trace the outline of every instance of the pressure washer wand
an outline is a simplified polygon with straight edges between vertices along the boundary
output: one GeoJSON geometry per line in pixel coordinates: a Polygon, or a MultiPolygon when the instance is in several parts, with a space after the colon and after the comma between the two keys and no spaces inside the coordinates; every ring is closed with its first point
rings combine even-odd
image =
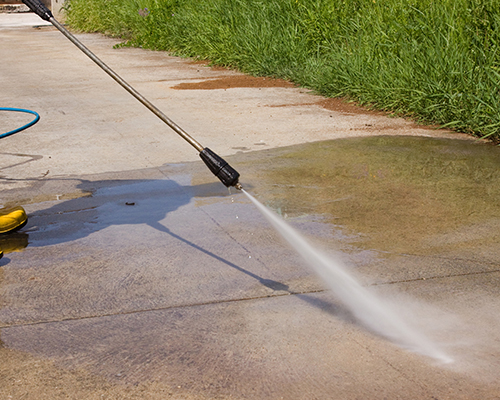
{"type": "Polygon", "coordinates": [[[164,122],[198,151],[201,158],[214,175],[221,180],[224,185],[228,187],[233,186],[241,190],[241,186],[238,182],[240,174],[235,170],[222,158],[208,148],[204,147],[148,100],[110,68],[86,47],[60,23],[54,17],[50,10],[39,0],[22,0],[30,9],[44,20],[51,22],[56,28],[102,69],[133,96],[164,122]]]}

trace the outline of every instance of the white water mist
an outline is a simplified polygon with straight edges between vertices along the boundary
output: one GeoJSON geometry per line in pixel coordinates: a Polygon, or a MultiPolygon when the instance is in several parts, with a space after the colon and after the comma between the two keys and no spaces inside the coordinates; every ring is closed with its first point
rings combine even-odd
{"type": "Polygon", "coordinates": [[[378,297],[358,283],[346,270],[340,261],[327,256],[307,242],[307,240],[281,218],[259,202],[244,190],[242,190],[286,241],[296,250],[309,266],[313,268],[316,272],[356,318],[361,323],[371,330],[408,349],[446,363],[453,361],[423,335],[417,332],[405,323],[378,297]]]}

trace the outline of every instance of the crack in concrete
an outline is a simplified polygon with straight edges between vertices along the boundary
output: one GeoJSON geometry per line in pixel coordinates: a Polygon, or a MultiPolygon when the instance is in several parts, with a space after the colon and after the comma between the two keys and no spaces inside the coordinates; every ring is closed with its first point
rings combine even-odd
{"type": "MultiPolygon", "coordinates": [[[[359,341],[352,337],[350,339],[360,347],[366,351],[371,357],[380,359],[382,361],[390,368],[397,372],[399,374],[405,379],[419,386],[423,390],[427,391],[430,395],[431,392],[425,383],[414,379],[409,376],[409,375],[405,373],[403,369],[396,366],[380,354],[375,355],[369,347],[364,345],[359,341]]],[[[430,398],[435,399],[435,396],[430,398]]]]}
{"type": "MultiPolygon", "coordinates": [[[[478,260],[467,258],[452,256],[428,255],[430,254],[418,254],[402,252],[397,252],[387,251],[372,249],[372,250],[382,254],[396,255],[401,256],[427,258],[445,260],[457,261],[474,262],[478,263],[478,260]]],[[[497,265],[497,263],[493,261],[481,261],[482,264],[497,265]]]]}
{"type": "Polygon", "coordinates": [[[0,154],[4,155],[8,155],[18,157],[28,157],[31,159],[17,163],[4,167],[0,168],[0,170],[3,170],[11,168],[18,166],[35,161],[42,159],[43,159],[43,155],[31,155],[27,154],[11,153],[0,153],[0,154]]]}
{"type": "Polygon", "coordinates": [[[232,303],[270,298],[274,298],[292,295],[299,295],[319,293],[325,292],[327,289],[318,289],[318,290],[299,292],[290,292],[275,294],[271,294],[263,296],[259,296],[222,300],[218,300],[196,303],[181,305],[177,305],[146,309],[125,311],[121,312],[82,316],[78,317],[70,317],[58,319],[46,320],[0,325],[0,329],[49,324],[71,321],[75,321],[114,316],[139,314],[139,313],[160,311],[204,306],[228,303],[232,303]]]}

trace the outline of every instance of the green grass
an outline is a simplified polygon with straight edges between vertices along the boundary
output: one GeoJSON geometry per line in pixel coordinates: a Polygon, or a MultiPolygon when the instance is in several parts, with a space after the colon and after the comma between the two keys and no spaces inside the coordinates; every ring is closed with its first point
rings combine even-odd
{"type": "Polygon", "coordinates": [[[126,39],[128,45],[172,52],[177,55],[195,57],[240,70],[247,73],[285,78],[330,97],[347,97],[358,102],[412,117],[423,122],[433,123],[500,142],[500,98],[499,94],[500,72],[500,0],[443,0],[439,2],[427,0],[141,0],[70,0],[67,21],[74,28],[85,31],[100,32],[126,39]]]}

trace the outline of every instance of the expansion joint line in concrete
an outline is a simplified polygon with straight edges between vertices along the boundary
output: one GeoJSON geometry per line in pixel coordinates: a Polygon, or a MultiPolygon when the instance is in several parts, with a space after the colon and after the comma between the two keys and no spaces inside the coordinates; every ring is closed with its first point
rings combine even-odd
{"type": "Polygon", "coordinates": [[[0,325],[0,329],[4,329],[18,327],[48,324],[91,319],[107,317],[131,315],[148,312],[153,312],[171,310],[220,304],[259,300],[261,299],[282,297],[292,295],[296,296],[310,294],[321,293],[327,291],[324,289],[300,292],[288,292],[263,296],[259,296],[243,298],[212,301],[181,305],[144,309],[119,312],[95,315],[91,315],[78,317],[70,317],[58,319],[34,321],[28,322],[0,325]]]}
{"type": "MultiPolygon", "coordinates": [[[[98,318],[137,314],[145,312],[152,312],[179,309],[219,304],[240,302],[257,300],[261,299],[282,297],[291,295],[296,296],[309,294],[322,293],[328,291],[325,289],[320,289],[316,290],[299,292],[291,292],[289,291],[282,293],[263,296],[258,296],[234,299],[221,300],[196,303],[184,305],[180,305],[145,309],[103,314],[77,317],[71,317],[58,319],[37,321],[0,325],[0,329],[37,325],[74,321],[98,318]]],[[[368,286],[378,286],[421,281],[427,280],[440,279],[455,277],[470,276],[483,274],[498,273],[500,270],[493,270],[491,271],[485,271],[460,274],[452,274],[440,276],[393,281],[372,284],[368,286]]]]}
{"type": "Polygon", "coordinates": [[[453,274],[434,276],[429,277],[415,278],[403,280],[398,280],[379,283],[372,284],[368,286],[379,286],[395,284],[402,283],[422,281],[429,280],[433,280],[449,278],[458,277],[470,276],[496,273],[500,272],[500,268],[496,270],[482,271],[457,274],[453,274]]]}

